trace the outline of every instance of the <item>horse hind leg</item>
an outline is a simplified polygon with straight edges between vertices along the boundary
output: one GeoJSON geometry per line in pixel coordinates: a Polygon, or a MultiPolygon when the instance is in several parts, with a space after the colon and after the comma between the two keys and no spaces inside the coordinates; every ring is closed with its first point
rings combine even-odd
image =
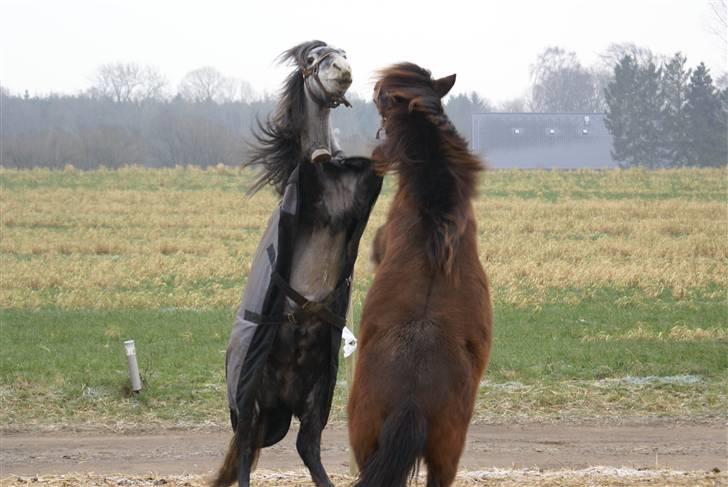
{"type": "Polygon", "coordinates": [[[323,426],[317,410],[313,407],[300,417],[301,422],[296,444],[297,450],[299,454],[310,473],[313,481],[317,487],[334,487],[326,472],[321,461],[320,448],[323,426]]]}
{"type": "MultiPolygon", "coordinates": [[[[262,419],[259,413],[255,413],[249,424],[248,431],[251,435],[239,438],[238,455],[238,463],[239,467],[237,480],[239,487],[250,487],[250,477],[257,464],[263,441],[262,434],[262,419]]],[[[243,433],[239,423],[237,436],[243,433]]]]}
{"type": "Polygon", "coordinates": [[[427,463],[427,482],[426,487],[449,487],[453,482],[457,472],[457,458],[455,462],[445,462],[441,463],[435,462],[427,463]]]}
{"type": "Polygon", "coordinates": [[[464,447],[467,425],[458,425],[450,423],[434,427],[429,438],[425,459],[427,466],[427,487],[448,487],[455,481],[459,460],[464,447]]]}
{"type": "Polygon", "coordinates": [[[319,487],[334,487],[321,461],[321,437],[324,427],[320,412],[320,405],[324,401],[323,394],[324,387],[323,380],[319,380],[313,387],[301,405],[303,410],[299,417],[301,424],[296,441],[296,450],[311,474],[311,480],[319,487]]]}

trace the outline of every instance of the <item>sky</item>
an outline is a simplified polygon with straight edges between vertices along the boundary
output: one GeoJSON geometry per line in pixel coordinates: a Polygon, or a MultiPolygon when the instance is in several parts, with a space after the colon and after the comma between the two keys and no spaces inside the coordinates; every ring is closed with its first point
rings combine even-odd
{"type": "Polygon", "coordinates": [[[369,1],[239,0],[172,1],[155,0],[0,0],[0,83],[16,94],[27,89],[31,95],[80,92],[91,86],[96,68],[103,63],[128,62],[157,66],[174,88],[186,73],[202,66],[213,66],[226,75],[249,81],[258,93],[275,93],[290,68],[275,65],[276,55],[302,41],[319,39],[346,50],[354,72],[353,92],[368,99],[376,70],[395,62],[412,61],[428,69],[437,77],[457,73],[454,93],[474,91],[495,103],[524,95],[529,85],[529,68],[547,46],[560,46],[577,54],[583,65],[592,65],[611,43],[632,42],[665,56],[682,51],[691,67],[704,60],[715,77],[726,70],[728,51],[715,32],[710,0],[523,0],[369,1]]]}

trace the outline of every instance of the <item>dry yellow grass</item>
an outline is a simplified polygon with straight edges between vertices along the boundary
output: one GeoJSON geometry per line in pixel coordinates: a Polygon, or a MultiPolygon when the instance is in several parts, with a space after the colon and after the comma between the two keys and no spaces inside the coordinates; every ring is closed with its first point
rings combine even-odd
{"type": "MultiPolygon", "coordinates": [[[[196,308],[235,306],[261,232],[276,201],[267,190],[248,200],[241,192],[214,186],[215,178],[240,179],[236,172],[227,168],[160,170],[129,169],[101,172],[98,184],[74,187],[48,183],[58,176],[48,171],[0,171],[0,176],[10,183],[0,196],[0,256],[3,270],[0,276],[0,308],[59,307],[65,309],[105,309],[173,307],[196,308]],[[173,180],[183,176],[197,185],[191,190],[173,180]]],[[[716,170],[668,172],[627,171],[562,173],[510,171],[486,173],[482,179],[481,196],[477,201],[480,253],[495,290],[495,300],[520,305],[537,305],[548,299],[549,289],[578,289],[585,294],[598,287],[638,288],[651,297],[667,290],[679,299],[698,289],[712,289],[710,297],[719,298],[728,287],[728,242],[725,198],[696,199],[702,188],[712,195],[725,190],[725,171],[716,170]],[[599,198],[600,190],[629,195],[621,199],[599,198]],[[670,193],[672,187],[676,197],[640,198],[644,194],[658,196],[670,193]]],[[[384,220],[391,193],[380,198],[362,243],[357,275],[364,283],[370,274],[367,263],[372,233],[384,220]]],[[[69,169],[62,177],[91,178],[69,169]]],[[[360,286],[353,298],[362,299],[360,286]]]]}
{"type": "Polygon", "coordinates": [[[695,341],[706,340],[722,342],[728,342],[728,330],[725,329],[713,328],[704,329],[700,327],[688,326],[683,324],[674,326],[666,333],[655,331],[638,322],[636,327],[618,335],[609,334],[601,332],[591,336],[586,336],[581,339],[586,342],[597,341],[626,340],[654,340],[685,341],[690,342],[695,341]]]}

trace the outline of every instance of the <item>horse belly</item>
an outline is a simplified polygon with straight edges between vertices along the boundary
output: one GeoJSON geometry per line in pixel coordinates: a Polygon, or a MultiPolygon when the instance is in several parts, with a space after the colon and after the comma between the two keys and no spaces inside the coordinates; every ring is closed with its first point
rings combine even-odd
{"type": "Polygon", "coordinates": [[[300,322],[292,323],[288,322],[281,324],[266,365],[260,397],[263,407],[274,408],[283,404],[299,417],[305,409],[316,384],[326,371],[329,359],[330,336],[328,332],[328,325],[313,318],[300,322]]]}

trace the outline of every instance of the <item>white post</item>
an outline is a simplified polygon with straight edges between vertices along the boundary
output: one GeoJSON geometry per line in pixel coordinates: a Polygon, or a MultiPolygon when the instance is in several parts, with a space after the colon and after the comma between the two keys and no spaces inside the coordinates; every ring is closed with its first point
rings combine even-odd
{"type": "Polygon", "coordinates": [[[126,340],[124,344],[128,361],[128,366],[129,376],[131,383],[131,388],[133,392],[138,393],[142,389],[142,385],[136,355],[135,344],[134,340],[126,340]]]}
{"type": "MultiPolygon", "coordinates": [[[[355,350],[345,359],[346,367],[347,397],[347,404],[349,399],[350,394],[353,383],[356,360],[356,352],[355,350]]],[[[359,474],[358,468],[351,445],[348,446],[349,452],[349,472],[353,477],[359,474]]],[[[358,336],[358,323],[356,327],[353,320],[353,310],[354,304],[351,298],[347,314],[347,321],[351,327],[354,336],[358,336]]],[[[345,408],[346,411],[349,408],[345,408]]]]}

